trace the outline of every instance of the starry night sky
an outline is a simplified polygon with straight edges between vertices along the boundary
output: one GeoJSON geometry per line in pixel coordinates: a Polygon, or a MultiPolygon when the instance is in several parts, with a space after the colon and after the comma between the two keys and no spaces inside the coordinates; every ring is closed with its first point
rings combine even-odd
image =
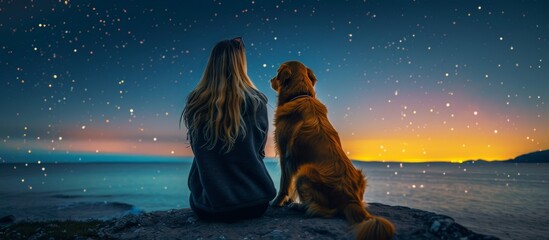
{"type": "MultiPolygon", "coordinates": [[[[486,159],[508,159],[523,153],[549,148],[549,107],[547,103],[549,88],[549,73],[545,64],[549,59],[549,18],[547,1],[258,1],[10,1],[0,0],[0,102],[1,106],[0,131],[1,151],[31,155],[45,153],[71,154],[85,152],[101,154],[106,153],[191,156],[184,127],[179,130],[179,118],[187,95],[200,79],[212,47],[219,40],[242,36],[247,50],[248,74],[257,87],[269,97],[271,120],[276,104],[276,95],[269,84],[279,65],[287,60],[299,60],[315,71],[318,81],[316,88],[318,98],[328,107],[330,119],[340,135],[344,149],[352,159],[411,161],[486,159]]],[[[268,156],[274,156],[271,127],[271,138],[267,147],[268,156]]]]}

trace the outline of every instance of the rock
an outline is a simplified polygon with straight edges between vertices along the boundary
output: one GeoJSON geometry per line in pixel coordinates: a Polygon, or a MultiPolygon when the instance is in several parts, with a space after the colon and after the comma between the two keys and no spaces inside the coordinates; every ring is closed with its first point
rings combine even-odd
{"type": "MultiPolygon", "coordinates": [[[[353,239],[353,233],[344,219],[336,217],[332,218],[308,217],[303,212],[285,208],[269,208],[261,218],[240,221],[233,223],[214,223],[202,221],[195,216],[191,209],[183,209],[167,211],[160,211],[127,216],[102,222],[86,232],[92,231],[94,235],[88,235],[93,239],[250,239],[270,239],[274,240],[293,239],[353,239]]],[[[396,235],[394,239],[402,240],[431,239],[479,240],[492,240],[497,238],[476,233],[457,223],[450,217],[429,212],[400,206],[390,206],[374,203],[367,205],[370,213],[383,217],[393,222],[396,228],[396,235]]],[[[63,229],[64,223],[45,222],[37,228],[35,238],[46,239],[55,225],[57,229],[63,229]]],[[[0,231],[0,239],[14,239],[29,238],[20,235],[9,227],[5,230],[0,231]]],[[[69,231],[66,235],[73,239],[87,239],[69,231]]]]}
{"type": "Polygon", "coordinates": [[[281,230],[276,229],[272,231],[262,236],[262,237],[266,239],[277,240],[283,240],[288,239],[291,237],[287,235],[281,230]]]}
{"type": "Polygon", "coordinates": [[[438,231],[440,227],[440,222],[439,222],[435,220],[432,224],[430,228],[430,231],[435,233],[438,232],[438,231]]]}
{"type": "Polygon", "coordinates": [[[189,217],[189,219],[188,217],[186,223],[191,224],[192,224],[196,223],[197,219],[193,217],[189,217]]]}
{"type": "Polygon", "coordinates": [[[14,215],[6,215],[8,216],[1,217],[0,220],[0,224],[5,224],[3,225],[14,223],[16,219],[14,215]]]}
{"type": "MultiPolygon", "coordinates": [[[[102,238],[125,239],[142,239],[155,238],[164,239],[179,238],[183,236],[193,239],[270,239],[274,240],[291,239],[352,239],[352,232],[343,218],[327,218],[307,217],[301,212],[285,208],[269,208],[262,218],[240,221],[233,223],[216,223],[204,222],[196,218],[190,209],[154,212],[135,216],[127,216],[120,219],[116,219],[99,230],[102,238]]],[[[458,224],[450,217],[420,210],[397,206],[390,206],[374,203],[370,203],[368,209],[371,213],[387,218],[395,224],[397,231],[395,238],[400,240],[417,239],[465,239],[470,240],[483,239],[487,240],[498,238],[475,233],[458,224]]]]}

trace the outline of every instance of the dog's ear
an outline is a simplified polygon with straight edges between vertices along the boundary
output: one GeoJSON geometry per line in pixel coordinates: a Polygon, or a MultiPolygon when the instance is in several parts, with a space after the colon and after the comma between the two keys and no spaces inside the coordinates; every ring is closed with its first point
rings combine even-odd
{"type": "Polygon", "coordinates": [[[311,69],[307,68],[307,72],[308,76],[311,81],[313,86],[316,84],[317,80],[315,75],[314,74],[314,73],[311,69]]]}
{"type": "Polygon", "coordinates": [[[277,79],[282,83],[283,83],[288,79],[289,79],[292,73],[289,67],[285,65],[281,65],[278,71],[277,79]]]}

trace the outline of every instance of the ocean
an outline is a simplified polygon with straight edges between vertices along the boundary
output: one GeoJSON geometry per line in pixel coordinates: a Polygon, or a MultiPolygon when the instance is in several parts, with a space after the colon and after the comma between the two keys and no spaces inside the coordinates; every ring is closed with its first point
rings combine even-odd
{"type": "MultiPolygon", "coordinates": [[[[486,163],[482,162],[458,164],[446,163],[377,163],[355,162],[357,168],[363,169],[368,181],[368,185],[365,195],[365,201],[404,206],[435,212],[453,217],[457,222],[478,233],[493,235],[505,239],[547,239],[549,235],[549,204],[545,204],[549,197],[549,164],[486,163]]],[[[40,220],[67,219],[82,220],[91,218],[107,219],[127,214],[189,207],[188,196],[187,178],[192,158],[173,162],[73,163],[10,163],[6,162],[0,163],[0,216],[13,215],[19,220],[40,220]]],[[[277,188],[280,175],[278,163],[275,159],[266,159],[266,164],[277,188]]]]}

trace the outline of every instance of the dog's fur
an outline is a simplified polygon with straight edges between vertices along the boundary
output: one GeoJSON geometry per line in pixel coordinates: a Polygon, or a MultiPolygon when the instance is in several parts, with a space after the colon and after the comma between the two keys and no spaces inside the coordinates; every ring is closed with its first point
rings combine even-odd
{"type": "Polygon", "coordinates": [[[299,199],[307,214],[316,216],[329,217],[337,215],[344,215],[350,225],[354,226],[356,239],[390,239],[395,233],[394,227],[388,220],[374,216],[366,211],[363,200],[366,183],[363,173],[356,169],[343,151],[338,134],[327,118],[327,109],[315,96],[314,86],[317,80],[313,72],[301,63],[296,61],[291,61],[282,64],[278,70],[278,75],[271,80],[271,87],[278,92],[278,104],[275,114],[275,139],[278,152],[280,156],[281,174],[279,193],[272,203],[273,206],[283,206],[299,199]]]}

